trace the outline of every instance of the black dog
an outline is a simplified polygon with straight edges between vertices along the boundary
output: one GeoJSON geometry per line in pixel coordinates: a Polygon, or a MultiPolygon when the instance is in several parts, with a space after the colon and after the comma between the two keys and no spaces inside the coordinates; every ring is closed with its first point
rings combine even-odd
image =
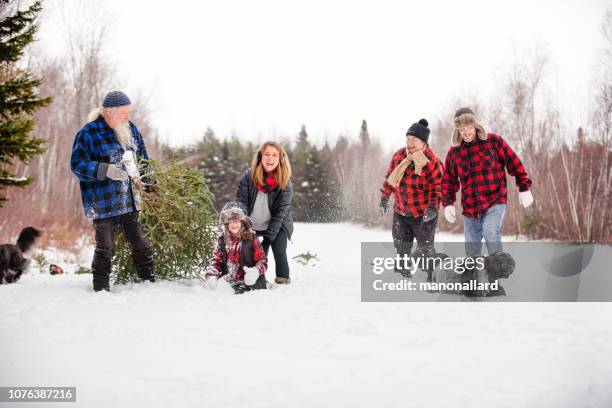
{"type": "Polygon", "coordinates": [[[17,281],[29,264],[29,259],[25,258],[24,254],[32,247],[36,240],[41,235],[41,231],[33,227],[27,227],[22,230],[18,238],[16,245],[10,244],[6,244],[0,245],[0,284],[7,283],[11,283],[17,281]]]}

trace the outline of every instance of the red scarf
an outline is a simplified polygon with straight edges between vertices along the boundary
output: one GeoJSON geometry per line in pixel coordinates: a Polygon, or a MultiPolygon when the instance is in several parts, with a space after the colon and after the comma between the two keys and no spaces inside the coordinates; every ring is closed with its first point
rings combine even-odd
{"type": "Polygon", "coordinates": [[[257,185],[257,189],[262,192],[264,193],[268,193],[273,190],[277,188],[277,183],[274,174],[268,174],[264,173],[264,181],[263,185],[258,183],[257,185]]]}

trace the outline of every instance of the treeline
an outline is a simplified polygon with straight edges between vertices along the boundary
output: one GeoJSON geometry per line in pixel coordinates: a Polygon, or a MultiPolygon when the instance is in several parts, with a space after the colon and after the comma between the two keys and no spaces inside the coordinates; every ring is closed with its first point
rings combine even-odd
{"type": "MultiPolygon", "coordinates": [[[[340,136],[332,147],[327,141],[321,148],[309,140],[307,130],[304,125],[293,140],[287,138],[280,140],[288,155],[292,168],[293,199],[292,204],[292,212],[295,220],[305,222],[326,222],[353,221],[368,224],[375,224],[380,222],[376,207],[378,203],[378,194],[370,188],[382,179],[385,168],[381,160],[382,150],[378,142],[373,142],[369,134],[366,121],[364,119],[357,140],[352,140],[345,136],[340,136]],[[376,157],[375,161],[367,160],[376,157]]],[[[201,170],[211,191],[215,196],[215,207],[220,210],[225,202],[234,200],[240,177],[249,166],[259,146],[249,142],[244,142],[234,137],[222,140],[209,127],[200,141],[192,146],[172,149],[168,147],[163,148],[165,159],[196,167],[201,170]]]]}

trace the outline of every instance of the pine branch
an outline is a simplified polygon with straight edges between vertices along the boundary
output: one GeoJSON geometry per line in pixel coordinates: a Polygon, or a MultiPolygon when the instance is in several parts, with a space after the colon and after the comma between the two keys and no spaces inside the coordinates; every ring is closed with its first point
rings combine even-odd
{"type": "Polygon", "coordinates": [[[34,123],[33,118],[17,118],[9,122],[0,123],[0,165],[5,164],[10,164],[15,157],[26,163],[35,156],[41,154],[46,150],[43,146],[45,140],[37,138],[29,138],[28,136],[32,130],[34,123]]]}
{"type": "Polygon", "coordinates": [[[28,114],[32,114],[38,109],[50,103],[52,98],[38,98],[37,89],[41,84],[41,80],[33,77],[30,73],[22,73],[0,84],[0,114],[3,119],[7,119],[12,116],[19,115],[24,113],[28,114]]]}
{"type": "Polygon", "coordinates": [[[27,9],[22,11],[18,11],[15,15],[7,17],[0,21],[0,63],[12,63],[18,61],[23,55],[25,47],[32,42],[38,27],[34,24],[35,20],[42,9],[41,1],[37,1],[27,9]]]}

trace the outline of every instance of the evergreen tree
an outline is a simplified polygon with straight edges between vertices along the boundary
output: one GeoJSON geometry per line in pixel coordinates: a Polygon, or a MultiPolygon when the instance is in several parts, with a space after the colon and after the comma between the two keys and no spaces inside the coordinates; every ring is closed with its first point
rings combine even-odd
{"type": "Polygon", "coordinates": [[[320,156],[322,164],[322,176],[326,182],[325,183],[322,193],[324,213],[320,221],[329,222],[336,222],[342,220],[342,192],[335,168],[334,155],[326,139],[324,147],[320,152],[320,156]]]}
{"type": "Polygon", "coordinates": [[[364,148],[370,145],[370,137],[366,120],[364,119],[362,122],[359,138],[364,148]]]}
{"type": "Polygon", "coordinates": [[[299,132],[297,141],[293,150],[293,156],[292,169],[298,178],[303,173],[311,146],[306,129],[305,125],[302,125],[300,132],[299,132]]]}
{"type": "MultiPolygon", "coordinates": [[[[12,2],[8,0],[0,0],[0,159],[0,191],[12,187],[23,187],[31,183],[33,179],[26,177],[18,179],[11,169],[15,158],[25,163],[45,151],[43,145],[45,140],[30,136],[35,123],[33,113],[38,109],[50,103],[52,98],[42,98],[38,95],[37,88],[41,85],[41,80],[35,77],[18,65],[26,47],[33,41],[37,28],[36,19],[42,9],[40,1],[36,2],[24,11],[17,10],[17,2],[12,2]]],[[[0,195],[0,208],[6,200],[5,196],[0,195]]]]}
{"type": "Polygon", "coordinates": [[[227,188],[226,169],[223,159],[223,146],[211,128],[208,127],[202,139],[197,145],[197,154],[200,158],[197,167],[203,174],[206,184],[215,197],[215,207],[218,211],[223,207],[226,197],[223,190],[227,188]]]}
{"type": "Polygon", "coordinates": [[[333,170],[330,166],[331,162],[325,156],[331,152],[328,145],[326,154],[323,150],[319,150],[316,146],[312,146],[308,153],[305,170],[303,177],[303,186],[301,194],[303,196],[302,207],[304,214],[305,221],[310,222],[325,222],[336,221],[338,217],[338,200],[339,194],[336,183],[334,183],[333,170]]]}
{"type": "Polygon", "coordinates": [[[221,186],[219,191],[215,192],[217,205],[221,208],[227,201],[236,201],[236,193],[240,178],[246,168],[248,168],[250,161],[250,156],[247,158],[245,154],[245,149],[235,136],[230,141],[224,140],[222,144],[222,156],[221,165],[224,167],[222,172],[225,184],[221,186]]]}
{"type": "Polygon", "coordinates": [[[327,143],[323,149],[318,148],[310,143],[304,124],[299,133],[295,147],[291,153],[293,173],[292,177],[293,189],[292,210],[295,220],[307,222],[328,222],[340,220],[340,200],[341,196],[334,167],[333,153],[327,143]]]}
{"type": "Polygon", "coordinates": [[[311,147],[305,125],[302,125],[296,144],[291,156],[292,176],[293,191],[292,208],[293,216],[296,221],[308,221],[308,200],[307,193],[310,188],[308,175],[311,174],[308,169],[309,165],[308,161],[311,154],[311,147]]]}
{"type": "Polygon", "coordinates": [[[370,217],[367,207],[368,200],[365,198],[369,196],[370,185],[365,181],[371,176],[370,171],[371,164],[367,159],[370,155],[370,150],[371,144],[370,137],[366,120],[362,121],[359,137],[360,143],[357,147],[357,156],[359,160],[353,162],[351,190],[354,195],[354,200],[353,212],[355,216],[355,220],[359,222],[367,223],[370,217]]]}
{"type": "Polygon", "coordinates": [[[321,194],[324,189],[324,181],[319,176],[321,172],[321,166],[320,159],[316,146],[312,146],[307,152],[304,170],[301,176],[302,182],[300,186],[300,208],[303,213],[304,221],[311,222],[316,221],[318,215],[322,210],[321,194]]]}
{"type": "Polygon", "coordinates": [[[340,204],[339,219],[342,221],[349,220],[351,212],[349,206],[351,199],[349,188],[349,180],[351,176],[350,172],[351,168],[349,158],[349,141],[347,137],[343,135],[340,135],[335,144],[332,155],[331,165],[334,171],[335,180],[337,181],[337,188],[339,196],[339,206],[340,204]]]}

